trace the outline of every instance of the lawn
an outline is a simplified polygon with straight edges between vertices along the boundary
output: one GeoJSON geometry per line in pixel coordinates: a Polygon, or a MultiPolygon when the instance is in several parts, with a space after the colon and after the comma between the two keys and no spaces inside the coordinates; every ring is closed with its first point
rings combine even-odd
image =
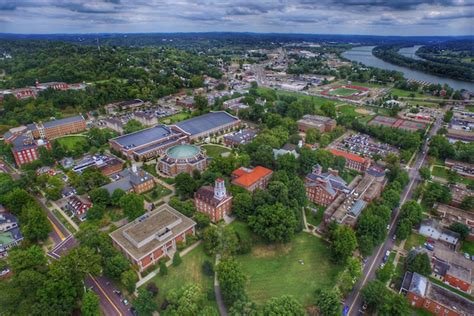
{"type": "Polygon", "coordinates": [[[172,193],[168,188],[166,188],[159,184],[156,184],[155,188],[152,190],[144,194],[144,198],[149,202],[154,202],[162,198],[163,197],[172,193]]]}
{"type": "Polygon", "coordinates": [[[209,144],[208,144],[200,146],[206,150],[208,156],[214,158],[220,157],[222,153],[230,152],[231,151],[227,148],[221,146],[209,144]]]}
{"type": "MultiPolygon", "coordinates": [[[[210,277],[203,274],[202,270],[202,266],[205,261],[213,262],[213,259],[205,254],[203,245],[201,244],[186,255],[182,257],[182,263],[178,267],[170,266],[168,269],[168,274],[165,276],[156,275],[150,282],[154,282],[159,289],[158,299],[160,306],[170,290],[179,288],[190,283],[195,283],[201,286],[206,295],[209,291],[213,291],[213,277],[210,277]]],[[[207,304],[217,307],[215,301],[207,301],[207,304]]]]}
{"type": "Polygon", "coordinates": [[[426,242],[426,238],[423,236],[416,233],[412,233],[407,239],[405,243],[404,249],[407,250],[411,250],[414,246],[415,248],[422,245],[426,242]]]}
{"type": "Polygon", "coordinates": [[[60,144],[65,147],[66,150],[74,150],[81,146],[87,142],[87,137],[85,136],[76,135],[72,136],[66,136],[59,138],[55,140],[60,144]]]}
{"type": "Polygon", "coordinates": [[[324,206],[311,205],[311,207],[319,209],[315,215],[313,212],[310,208],[305,208],[305,212],[307,223],[312,225],[316,227],[320,225],[323,219],[324,212],[325,208],[324,206]]]}
{"type": "Polygon", "coordinates": [[[346,115],[352,115],[356,116],[361,115],[355,111],[356,109],[356,107],[352,105],[344,104],[342,105],[336,107],[338,108],[336,108],[339,113],[346,115]]]}
{"type": "Polygon", "coordinates": [[[303,99],[310,100],[315,106],[319,107],[323,104],[328,104],[328,103],[332,104],[336,102],[334,101],[320,97],[305,95],[301,93],[282,90],[272,89],[270,88],[258,87],[257,90],[260,93],[264,91],[275,91],[278,97],[279,96],[293,96],[298,98],[298,100],[305,100],[303,99]]]}
{"type": "Polygon", "coordinates": [[[238,256],[237,260],[241,263],[244,274],[248,276],[246,291],[250,299],[258,304],[263,304],[272,297],[278,297],[284,295],[292,295],[304,305],[314,304],[315,289],[334,287],[338,273],[342,271],[342,267],[329,261],[329,247],[325,242],[314,236],[305,233],[301,233],[294,237],[293,241],[285,245],[268,245],[261,243],[255,244],[250,254],[238,256]]]}
{"type": "Polygon", "coordinates": [[[160,123],[169,124],[171,124],[185,120],[191,117],[190,113],[185,112],[181,112],[171,116],[160,119],[160,123]]]}
{"type": "Polygon", "coordinates": [[[469,255],[474,255],[474,242],[465,240],[465,241],[462,242],[461,252],[465,252],[471,254],[469,255]]]}
{"type": "MultiPolygon", "coordinates": [[[[432,175],[438,177],[445,179],[449,178],[448,177],[448,169],[445,168],[440,166],[434,166],[432,171],[432,175]]],[[[471,180],[465,177],[463,177],[459,175],[457,182],[460,183],[466,184],[466,185],[470,184],[471,180]]]]}
{"type": "MultiPolygon", "coordinates": [[[[350,85],[366,87],[371,88],[386,87],[386,85],[374,83],[360,82],[355,81],[351,81],[350,85]]],[[[348,81],[346,84],[349,85],[348,81]]]]}
{"type": "Polygon", "coordinates": [[[349,184],[351,183],[354,178],[358,175],[360,175],[362,174],[354,170],[350,170],[346,169],[341,173],[341,177],[349,184]]]}

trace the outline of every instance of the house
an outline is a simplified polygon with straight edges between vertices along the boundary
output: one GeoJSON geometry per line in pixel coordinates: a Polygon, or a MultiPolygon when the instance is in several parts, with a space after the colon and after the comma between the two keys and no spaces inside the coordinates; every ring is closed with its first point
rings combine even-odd
{"type": "Polygon", "coordinates": [[[232,202],[232,195],[226,191],[224,179],[216,179],[214,187],[210,186],[203,186],[197,190],[194,195],[194,203],[197,211],[208,215],[214,223],[218,222],[231,212],[232,202]]]}
{"type": "Polygon", "coordinates": [[[453,287],[461,290],[465,292],[470,293],[471,289],[471,269],[467,267],[462,266],[452,262],[451,263],[436,257],[437,256],[432,256],[433,269],[435,276],[441,278],[443,282],[447,283],[453,287]]]}
{"type": "Polygon", "coordinates": [[[23,237],[20,231],[18,220],[15,216],[9,213],[2,211],[0,214],[0,258],[8,256],[8,249],[9,249],[19,244],[23,239],[23,237]]]}
{"type": "Polygon", "coordinates": [[[124,130],[124,123],[120,119],[111,117],[113,118],[109,118],[103,119],[103,123],[104,122],[106,127],[110,129],[119,133],[119,134],[123,134],[124,130]]]}
{"type": "Polygon", "coordinates": [[[155,187],[155,181],[153,177],[147,172],[143,170],[138,168],[134,163],[131,168],[123,170],[118,174],[119,178],[118,180],[105,185],[100,188],[106,189],[111,196],[116,189],[120,189],[127,193],[132,192],[139,194],[149,191],[155,187]]]}
{"type": "Polygon", "coordinates": [[[440,241],[445,243],[454,249],[456,249],[459,244],[460,235],[457,233],[442,227],[439,224],[435,219],[427,219],[422,222],[419,229],[419,233],[424,236],[436,240],[440,241]]]}
{"type": "Polygon", "coordinates": [[[274,158],[276,159],[277,158],[282,155],[289,154],[293,155],[296,159],[297,158],[299,157],[299,153],[296,151],[297,147],[301,147],[302,145],[302,141],[300,141],[298,146],[291,144],[288,143],[284,145],[281,149],[273,149],[274,158]]]}
{"type": "Polygon", "coordinates": [[[247,190],[253,192],[256,188],[264,189],[266,188],[271,177],[273,173],[273,171],[267,168],[261,166],[257,166],[254,168],[249,168],[241,167],[233,171],[231,176],[232,178],[232,184],[239,186],[247,190]]]}
{"type": "Polygon", "coordinates": [[[67,83],[63,82],[51,82],[41,83],[37,80],[36,79],[35,85],[38,90],[44,90],[49,89],[58,90],[62,90],[64,91],[69,89],[69,87],[67,83]]]}
{"type": "Polygon", "coordinates": [[[413,273],[408,271],[405,274],[400,291],[401,294],[405,295],[411,306],[415,308],[420,308],[426,310],[432,314],[438,316],[465,316],[472,315],[472,311],[474,310],[474,304],[473,302],[442,287],[429,281],[427,278],[417,273],[413,273]]]}
{"type": "Polygon", "coordinates": [[[244,129],[239,131],[238,131],[224,136],[224,142],[226,146],[232,147],[236,147],[240,145],[244,145],[249,143],[250,142],[258,135],[258,131],[256,130],[248,129],[244,129]]]}
{"type": "Polygon", "coordinates": [[[453,160],[449,159],[446,159],[445,164],[445,166],[456,172],[460,175],[467,178],[474,180],[474,164],[467,163],[453,160]]]}
{"type": "Polygon", "coordinates": [[[194,235],[196,223],[191,219],[177,211],[167,204],[165,204],[150,212],[119,228],[110,234],[114,246],[120,251],[130,260],[132,264],[137,265],[140,272],[158,263],[161,258],[167,257],[172,258],[177,249],[177,244],[185,242],[187,236],[194,235]]]}
{"type": "Polygon", "coordinates": [[[322,133],[333,131],[337,124],[335,120],[331,118],[317,115],[310,115],[308,114],[303,116],[303,118],[297,121],[299,131],[305,132],[310,128],[318,130],[322,133]]]}
{"type": "Polygon", "coordinates": [[[446,227],[447,227],[454,223],[461,223],[465,225],[469,228],[469,234],[467,239],[471,241],[474,240],[474,213],[470,212],[451,206],[443,204],[438,204],[436,210],[439,215],[441,219],[441,224],[446,227]]]}
{"type": "Polygon", "coordinates": [[[330,151],[333,155],[343,157],[347,160],[346,161],[345,167],[354,170],[361,172],[365,172],[370,166],[371,164],[371,160],[367,158],[364,158],[358,155],[335,149],[330,149],[330,151]]]}
{"type": "Polygon", "coordinates": [[[152,126],[158,124],[158,119],[154,112],[152,111],[138,111],[133,113],[134,119],[141,123],[142,125],[147,126],[152,126]]]}
{"type": "Polygon", "coordinates": [[[93,206],[92,202],[87,198],[75,195],[71,195],[73,196],[68,197],[66,206],[79,220],[83,221],[85,220],[87,215],[87,211],[93,206]]]}
{"type": "Polygon", "coordinates": [[[327,173],[322,173],[322,168],[319,164],[314,166],[312,172],[308,174],[305,179],[306,197],[312,202],[319,205],[326,206],[333,202],[336,197],[342,192],[349,193],[349,189],[346,182],[339,176],[338,171],[330,169],[327,173]]]}

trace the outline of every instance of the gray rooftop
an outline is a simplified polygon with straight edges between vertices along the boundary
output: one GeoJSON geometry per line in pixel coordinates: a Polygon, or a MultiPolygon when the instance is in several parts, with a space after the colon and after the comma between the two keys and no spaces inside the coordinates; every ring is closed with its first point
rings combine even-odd
{"type": "Polygon", "coordinates": [[[112,139],[117,143],[123,147],[128,148],[132,148],[142,146],[149,143],[159,140],[168,136],[172,135],[174,133],[167,126],[163,125],[157,125],[157,126],[132,133],[112,139]]]}
{"type": "Polygon", "coordinates": [[[412,276],[411,285],[410,283],[409,291],[418,295],[422,297],[424,297],[427,289],[428,282],[427,278],[415,272],[412,276]]]}
{"type": "Polygon", "coordinates": [[[84,121],[84,119],[81,114],[77,116],[75,116],[62,119],[53,120],[43,123],[43,126],[46,128],[53,127],[57,126],[71,123],[75,122],[84,121]]]}
{"type": "Polygon", "coordinates": [[[199,116],[185,120],[175,124],[178,127],[187,133],[191,135],[197,135],[212,129],[238,121],[239,119],[235,117],[224,111],[217,112],[212,112],[199,116]]]}

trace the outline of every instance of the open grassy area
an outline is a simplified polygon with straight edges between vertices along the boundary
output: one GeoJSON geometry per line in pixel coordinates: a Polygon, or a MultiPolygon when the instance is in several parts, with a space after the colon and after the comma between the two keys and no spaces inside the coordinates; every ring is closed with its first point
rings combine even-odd
{"type": "Polygon", "coordinates": [[[64,146],[66,150],[74,150],[81,146],[87,142],[87,136],[75,135],[73,136],[66,136],[59,138],[56,139],[57,142],[63,146],[64,146]]]}
{"type": "Polygon", "coordinates": [[[329,247],[324,241],[314,236],[304,233],[299,233],[290,243],[282,245],[270,245],[259,243],[254,246],[250,254],[238,256],[237,260],[241,263],[244,273],[248,278],[246,289],[249,298],[259,304],[263,304],[270,298],[285,295],[292,295],[304,305],[314,304],[314,293],[316,289],[334,287],[337,275],[343,268],[329,261],[329,247]]]}
{"type": "Polygon", "coordinates": [[[361,82],[355,81],[354,81],[349,82],[351,83],[347,82],[343,84],[350,85],[359,86],[371,88],[384,87],[386,87],[386,85],[374,83],[361,82]]]}
{"type": "Polygon", "coordinates": [[[360,91],[356,89],[344,88],[336,88],[336,89],[329,91],[328,94],[334,96],[351,96],[360,92],[360,91]]]}
{"type": "Polygon", "coordinates": [[[171,190],[168,189],[159,184],[156,184],[155,188],[152,190],[144,194],[144,198],[149,202],[154,202],[158,200],[167,195],[171,194],[171,190]]]}
{"type": "MultiPolygon", "coordinates": [[[[201,286],[204,293],[206,293],[213,290],[213,277],[206,276],[202,271],[202,266],[205,261],[213,262],[214,259],[205,254],[203,245],[201,244],[186,255],[182,257],[182,263],[178,267],[170,266],[168,269],[168,274],[164,276],[157,275],[149,282],[154,282],[159,289],[158,299],[160,306],[163,302],[170,290],[179,288],[190,283],[195,283],[201,286]]],[[[207,304],[217,307],[215,301],[207,301],[207,304]]]]}
{"type": "Polygon", "coordinates": [[[422,245],[426,242],[426,238],[425,237],[421,235],[416,233],[412,233],[407,239],[405,243],[404,249],[408,251],[415,247],[415,248],[422,245]]]}
{"type": "Polygon", "coordinates": [[[315,227],[320,225],[323,219],[323,218],[325,207],[321,206],[318,206],[313,204],[313,205],[310,206],[313,208],[317,208],[318,210],[316,214],[314,214],[312,210],[308,208],[305,208],[305,212],[307,223],[312,225],[315,226],[315,227]]]}
{"type": "Polygon", "coordinates": [[[323,104],[328,104],[328,103],[332,104],[336,102],[334,101],[320,97],[305,95],[303,93],[293,92],[283,90],[260,87],[258,87],[257,90],[258,92],[269,91],[275,91],[278,97],[280,95],[292,96],[296,97],[300,100],[309,100],[318,107],[322,105],[323,104]]]}
{"type": "MultiPolygon", "coordinates": [[[[432,171],[432,175],[438,177],[445,179],[449,178],[448,177],[448,169],[445,168],[440,166],[434,166],[432,171]]],[[[467,185],[470,184],[471,180],[465,177],[463,177],[459,175],[458,177],[458,181],[456,182],[462,183],[467,185]]]]}
{"type": "Polygon", "coordinates": [[[347,104],[343,104],[336,107],[338,108],[336,109],[338,113],[346,115],[352,115],[356,116],[360,115],[360,114],[356,112],[357,107],[347,104]]]}
{"type": "Polygon", "coordinates": [[[186,112],[181,112],[171,116],[160,119],[160,123],[169,124],[171,124],[182,121],[191,117],[191,114],[186,112]]]}
{"type": "Polygon", "coordinates": [[[227,148],[221,146],[209,144],[205,144],[205,145],[200,146],[206,150],[208,156],[214,158],[220,157],[222,153],[230,152],[231,151],[227,148]]]}
{"type": "Polygon", "coordinates": [[[466,252],[470,254],[470,255],[474,255],[474,242],[465,240],[465,241],[462,242],[461,252],[466,252]]]}
{"type": "Polygon", "coordinates": [[[391,91],[392,95],[396,95],[400,97],[412,97],[412,94],[414,94],[415,98],[424,98],[437,99],[438,97],[426,95],[420,92],[416,92],[412,91],[398,89],[396,88],[392,88],[391,91]]]}

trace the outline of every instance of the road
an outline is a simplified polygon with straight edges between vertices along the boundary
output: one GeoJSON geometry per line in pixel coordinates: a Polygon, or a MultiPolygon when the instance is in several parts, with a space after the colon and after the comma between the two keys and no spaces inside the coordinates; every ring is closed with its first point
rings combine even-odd
{"type": "MultiPolygon", "coordinates": [[[[383,244],[376,248],[373,255],[368,257],[362,273],[363,276],[356,285],[345,301],[344,305],[349,307],[348,315],[353,316],[362,314],[361,310],[363,303],[360,293],[362,288],[369,282],[375,278],[375,273],[381,262],[387,250],[391,250],[394,245],[393,237],[395,233],[397,220],[399,215],[400,207],[397,207],[392,214],[392,218],[387,238],[383,244]]],[[[444,113],[441,113],[433,125],[424,141],[422,148],[416,155],[413,167],[408,169],[409,177],[410,181],[401,194],[400,206],[412,197],[414,190],[421,181],[418,170],[424,165],[427,155],[429,138],[436,134],[443,122],[444,113]]]]}

